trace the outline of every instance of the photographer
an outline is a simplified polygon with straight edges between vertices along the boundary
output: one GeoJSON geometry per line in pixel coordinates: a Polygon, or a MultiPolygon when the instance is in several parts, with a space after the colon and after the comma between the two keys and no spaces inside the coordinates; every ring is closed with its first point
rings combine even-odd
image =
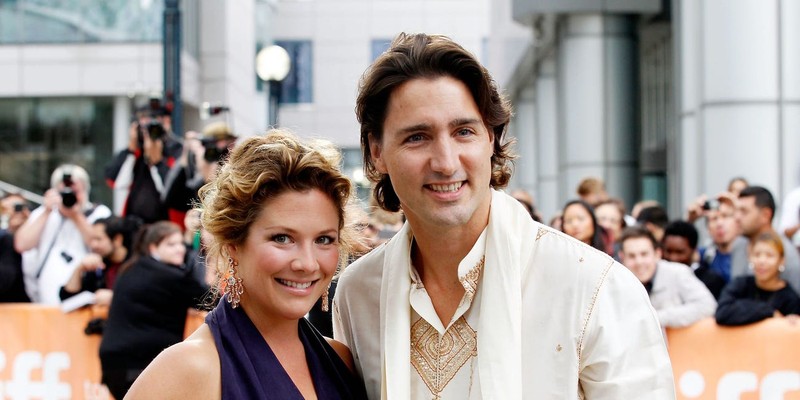
{"type": "Polygon", "coordinates": [[[161,198],[166,207],[184,214],[189,210],[194,202],[198,201],[198,192],[199,188],[214,177],[221,162],[225,160],[229,150],[235,143],[237,137],[224,122],[216,122],[207,125],[203,131],[202,137],[198,139],[195,132],[187,132],[185,139],[183,152],[179,161],[170,171],[166,180],[165,190],[161,198]]]}
{"type": "Polygon", "coordinates": [[[27,206],[27,201],[22,195],[15,193],[9,193],[0,198],[0,221],[2,221],[2,229],[0,229],[0,303],[15,302],[31,302],[25,291],[22,269],[22,255],[14,249],[14,235],[19,228],[29,217],[30,211],[27,206]]]}
{"type": "Polygon", "coordinates": [[[130,215],[139,217],[146,223],[169,219],[167,209],[161,202],[161,195],[164,190],[164,181],[170,168],[181,151],[181,145],[170,135],[169,111],[162,107],[156,101],[139,112],[137,120],[131,124],[128,148],[119,152],[106,167],[105,176],[107,183],[115,190],[115,196],[120,196],[126,200],[121,210],[116,210],[116,213],[125,216],[130,215]]]}
{"type": "Polygon", "coordinates": [[[76,165],[64,164],[55,169],[51,176],[51,189],[45,192],[43,205],[33,211],[28,219],[17,231],[14,238],[15,249],[22,254],[25,285],[28,295],[32,301],[45,304],[59,304],[59,290],[69,278],[80,261],[88,253],[88,244],[91,238],[91,224],[98,219],[108,217],[111,213],[107,206],[89,203],[90,181],[87,171],[76,165]]]}

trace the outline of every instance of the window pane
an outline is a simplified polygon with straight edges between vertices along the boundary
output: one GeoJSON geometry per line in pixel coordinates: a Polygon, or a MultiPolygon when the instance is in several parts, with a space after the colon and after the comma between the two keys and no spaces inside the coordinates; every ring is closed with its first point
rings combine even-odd
{"type": "Polygon", "coordinates": [[[287,40],[276,40],[275,44],[281,46],[288,52],[291,62],[290,72],[282,82],[281,93],[279,103],[286,104],[309,103],[313,102],[313,69],[312,44],[310,40],[293,41],[287,40]]]}

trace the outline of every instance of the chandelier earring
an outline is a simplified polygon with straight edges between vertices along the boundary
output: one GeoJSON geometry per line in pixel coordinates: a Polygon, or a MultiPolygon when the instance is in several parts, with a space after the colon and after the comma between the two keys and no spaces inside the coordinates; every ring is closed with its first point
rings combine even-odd
{"type": "Polygon", "coordinates": [[[236,269],[238,266],[238,262],[231,257],[228,257],[228,264],[227,277],[225,281],[226,284],[224,290],[227,300],[234,309],[238,307],[240,302],[240,297],[243,293],[244,289],[243,288],[242,279],[237,277],[237,273],[236,269]]]}
{"type": "Polygon", "coordinates": [[[323,312],[328,312],[329,310],[329,298],[330,282],[329,284],[324,291],[321,297],[321,308],[323,312]]]}

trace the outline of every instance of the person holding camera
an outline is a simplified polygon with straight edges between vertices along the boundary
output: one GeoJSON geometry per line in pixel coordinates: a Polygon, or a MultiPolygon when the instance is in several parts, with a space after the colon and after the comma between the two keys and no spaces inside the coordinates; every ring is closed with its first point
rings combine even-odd
{"type": "Polygon", "coordinates": [[[22,264],[26,291],[32,302],[55,305],[60,303],[59,290],[67,281],[80,261],[88,252],[88,244],[91,238],[91,226],[94,221],[111,215],[111,211],[107,206],[90,203],[89,196],[91,187],[88,172],[79,166],[70,164],[65,164],[56,168],[51,175],[51,188],[45,192],[43,205],[32,211],[29,218],[17,231],[14,238],[14,248],[22,254],[22,264]]]}
{"type": "Polygon", "coordinates": [[[226,158],[230,149],[236,143],[237,135],[223,122],[215,122],[206,126],[203,131],[202,136],[198,138],[196,132],[189,132],[185,135],[184,148],[178,163],[171,168],[167,177],[164,191],[160,199],[170,211],[176,211],[184,215],[193,205],[199,201],[198,192],[201,187],[215,176],[219,166],[226,158]]]}
{"type": "Polygon", "coordinates": [[[29,217],[30,211],[27,206],[27,201],[23,196],[17,193],[7,193],[0,200],[0,220],[3,224],[0,228],[0,303],[19,302],[31,302],[25,291],[22,269],[22,255],[14,249],[14,235],[17,230],[29,217]]]}
{"type": "Polygon", "coordinates": [[[126,216],[130,215],[139,217],[146,223],[170,219],[167,210],[160,199],[164,189],[164,184],[168,171],[182,151],[182,146],[170,135],[168,120],[168,111],[160,107],[154,110],[150,110],[131,124],[129,143],[127,148],[119,152],[105,168],[105,177],[110,187],[114,189],[115,195],[125,199],[121,209],[115,210],[118,215],[126,216]]]}

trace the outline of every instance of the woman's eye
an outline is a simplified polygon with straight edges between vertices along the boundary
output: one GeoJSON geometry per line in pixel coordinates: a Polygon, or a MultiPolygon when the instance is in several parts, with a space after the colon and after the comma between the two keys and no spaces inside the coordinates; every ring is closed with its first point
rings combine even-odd
{"type": "Polygon", "coordinates": [[[289,243],[290,240],[288,235],[282,234],[277,234],[272,237],[272,240],[278,243],[282,244],[289,243]]]}
{"type": "Polygon", "coordinates": [[[316,242],[323,245],[332,244],[336,242],[336,239],[330,236],[321,236],[323,237],[319,237],[316,242]]]}

